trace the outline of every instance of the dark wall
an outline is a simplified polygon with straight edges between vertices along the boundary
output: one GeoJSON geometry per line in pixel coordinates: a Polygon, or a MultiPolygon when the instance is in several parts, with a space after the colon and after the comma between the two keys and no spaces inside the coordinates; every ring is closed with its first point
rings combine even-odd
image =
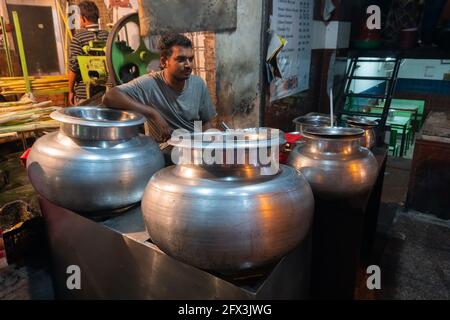
{"type": "MultiPolygon", "coordinates": [[[[52,14],[52,7],[42,6],[20,5],[8,5],[8,13],[12,21],[12,11],[16,11],[18,15],[28,70],[30,75],[37,75],[41,73],[59,72],[58,54],[57,51],[55,33],[52,14]]],[[[15,44],[15,48],[18,48],[16,38],[14,38],[15,44]]]]}

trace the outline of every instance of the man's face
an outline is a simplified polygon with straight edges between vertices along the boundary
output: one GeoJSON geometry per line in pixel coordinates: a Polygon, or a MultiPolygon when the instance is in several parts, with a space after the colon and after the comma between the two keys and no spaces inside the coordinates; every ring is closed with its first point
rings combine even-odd
{"type": "Polygon", "coordinates": [[[188,47],[173,46],[171,56],[167,58],[162,58],[161,62],[163,66],[175,79],[180,80],[187,80],[192,72],[193,63],[194,57],[193,49],[188,47]]]}

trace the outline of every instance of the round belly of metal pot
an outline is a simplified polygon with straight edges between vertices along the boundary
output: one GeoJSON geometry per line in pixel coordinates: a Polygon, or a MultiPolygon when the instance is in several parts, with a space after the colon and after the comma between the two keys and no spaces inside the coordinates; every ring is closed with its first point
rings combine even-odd
{"type": "Polygon", "coordinates": [[[143,116],[131,112],[95,107],[73,107],[54,112],[51,117],[61,122],[60,130],[46,135],[36,141],[29,155],[27,162],[28,175],[31,183],[38,193],[52,202],[64,208],[88,215],[92,215],[96,212],[118,209],[133,205],[141,200],[145,187],[152,175],[164,166],[164,160],[157,144],[150,138],[139,134],[139,128],[145,120],[143,116]]]}
{"type": "Polygon", "coordinates": [[[377,162],[374,156],[369,149],[360,146],[364,134],[364,130],[359,128],[321,127],[323,128],[311,128],[305,131],[303,135],[303,141],[291,152],[288,163],[302,172],[312,187],[315,196],[323,198],[351,198],[366,194],[371,188],[376,180],[377,170],[377,162]]]}
{"type": "MultiPolygon", "coordinates": [[[[230,274],[250,270],[276,261],[292,250],[304,240],[310,229],[314,207],[314,200],[310,187],[303,175],[293,168],[276,163],[276,168],[270,168],[266,161],[263,166],[260,157],[256,162],[250,159],[263,148],[278,161],[275,150],[280,146],[280,140],[262,137],[260,128],[244,130],[244,138],[238,138],[231,145],[215,144],[215,156],[221,163],[205,163],[205,154],[211,154],[212,148],[205,140],[213,141],[203,135],[203,141],[194,146],[187,142],[196,140],[195,133],[183,142],[171,140],[170,142],[181,155],[178,164],[161,170],[154,175],[147,186],[142,201],[142,210],[147,229],[153,242],[164,252],[181,261],[202,269],[230,274]],[[226,157],[227,152],[232,154],[231,159],[226,157]],[[235,161],[242,155],[241,161],[235,161]]],[[[216,137],[226,139],[230,133],[216,133],[216,137]]]]}

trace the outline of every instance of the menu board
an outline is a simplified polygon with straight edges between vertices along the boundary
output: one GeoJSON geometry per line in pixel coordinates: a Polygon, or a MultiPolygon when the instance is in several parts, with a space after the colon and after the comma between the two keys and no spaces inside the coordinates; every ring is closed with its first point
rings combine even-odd
{"type": "Polygon", "coordinates": [[[273,13],[271,21],[271,30],[286,40],[286,44],[278,55],[277,58],[278,67],[281,73],[282,78],[274,78],[271,82],[270,87],[271,101],[296,94],[309,88],[309,77],[311,57],[311,43],[313,8],[313,0],[273,0],[273,13]]]}

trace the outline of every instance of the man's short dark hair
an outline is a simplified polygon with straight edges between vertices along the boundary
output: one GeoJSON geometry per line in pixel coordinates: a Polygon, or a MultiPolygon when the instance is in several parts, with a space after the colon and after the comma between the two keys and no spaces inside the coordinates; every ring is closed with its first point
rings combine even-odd
{"type": "Polygon", "coordinates": [[[167,57],[171,56],[172,52],[172,47],[177,45],[183,47],[188,48],[192,48],[192,43],[190,39],[183,35],[181,34],[172,33],[168,34],[162,35],[159,41],[158,48],[160,55],[167,58],[167,57]]]}
{"type": "Polygon", "coordinates": [[[80,13],[81,16],[86,18],[88,21],[97,23],[99,18],[99,10],[95,3],[91,1],[86,0],[79,3],[80,13]]]}

